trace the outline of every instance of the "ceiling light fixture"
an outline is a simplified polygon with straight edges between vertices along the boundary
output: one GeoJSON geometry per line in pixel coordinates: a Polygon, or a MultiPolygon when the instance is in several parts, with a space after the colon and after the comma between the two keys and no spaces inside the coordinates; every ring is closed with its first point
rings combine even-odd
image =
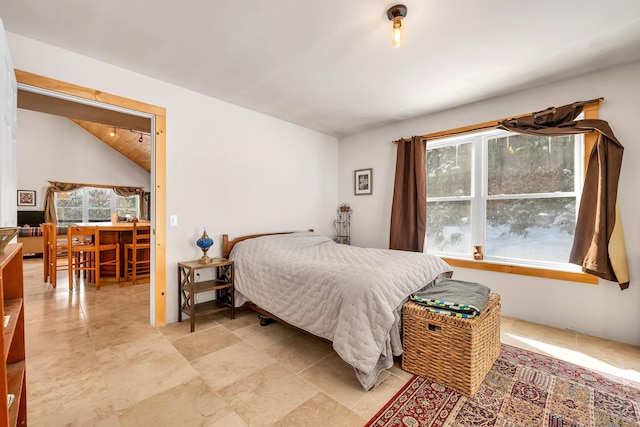
{"type": "Polygon", "coordinates": [[[392,22],[390,37],[391,45],[397,48],[404,44],[405,40],[405,23],[402,22],[407,14],[407,9],[405,5],[398,4],[388,9],[387,14],[388,19],[392,22]]]}
{"type": "Polygon", "coordinates": [[[116,135],[116,131],[115,127],[113,127],[109,135],[112,137],[114,137],[116,135]]]}
{"type": "Polygon", "coordinates": [[[139,143],[143,143],[143,138],[142,133],[140,133],[140,137],[138,141],[139,143]]]}

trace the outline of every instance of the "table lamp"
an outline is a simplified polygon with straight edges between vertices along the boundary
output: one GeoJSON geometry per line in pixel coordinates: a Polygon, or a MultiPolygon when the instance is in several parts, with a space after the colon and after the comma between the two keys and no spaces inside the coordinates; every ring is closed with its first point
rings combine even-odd
{"type": "Polygon", "coordinates": [[[207,264],[212,262],[212,259],[207,256],[207,252],[214,242],[207,234],[205,228],[202,235],[196,242],[197,246],[203,251],[203,255],[198,261],[198,263],[207,264]]]}

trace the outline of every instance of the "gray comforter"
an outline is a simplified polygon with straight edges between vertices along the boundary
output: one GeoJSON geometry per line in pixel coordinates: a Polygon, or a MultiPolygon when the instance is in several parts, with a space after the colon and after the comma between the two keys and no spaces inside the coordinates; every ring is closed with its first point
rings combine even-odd
{"type": "Polygon", "coordinates": [[[401,354],[399,328],[401,307],[409,295],[442,278],[451,276],[452,269],[440,258],[421,253],[355,247],[338,244],[326,237],[309,233],[295,233],[285,235],[267,236],[243,241],[235,245],[230,257],[235,263],[236,303],[240,305],[249,300],[285,321],[306,331],[332,341],[334,349],[341,358],[355,368],[357,377],[366,390],[374,385],[380,371],[393,365],[393,354],[401,354]]]}

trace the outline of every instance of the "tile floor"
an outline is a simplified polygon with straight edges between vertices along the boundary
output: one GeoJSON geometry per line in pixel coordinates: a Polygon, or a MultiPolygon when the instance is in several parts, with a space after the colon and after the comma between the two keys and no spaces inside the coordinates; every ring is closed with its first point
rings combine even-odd
{"type": "MultiPolygon", "coordinates": [[[[63,272],[58,280],[62,285],[55,289],[42,282],[42,260],[25,260],[25,292],[28,416],[29,426],[154,426],[213,426],[218,427],[277,426],[363,426],[412,376],[396,367],[383,373],[377,386],[367,393],[358,383],[351,368],[339,359],[330,345],[279,323],[261,327],[255,313],[242,310],[233,321],[222,315],[197,318],[196,332],[189,333],[189,322],[171,324],[156,330],[149,326],[149,285],[130,286],[104,283],[99,292],[90,284],[69,292],[63,272]]],[[[640,348],[504,317],[502,327],[503,342],[545,353],[640,381],[640,348]]]]}

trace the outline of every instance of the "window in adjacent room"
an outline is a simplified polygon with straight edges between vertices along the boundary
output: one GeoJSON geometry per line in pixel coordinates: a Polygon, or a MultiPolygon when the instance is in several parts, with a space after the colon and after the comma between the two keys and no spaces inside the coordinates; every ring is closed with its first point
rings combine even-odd
{"type": "Polygon", "coordinates": [[[126,197],[117,195],[112,189],[107,188],[84,187],[75,191],[56,193],[55,204],[56,202],[56,212],[59,224],[66,224],[82,222],[107,222],[111,221],[111,214],[116,213],[121,217],[129,216],[137,218],[139,210],[139,197],[135,196],[126,197]]]}
{"type": "Polygon", "coordinates": [[[427,216],[426,251],[440,256],[472,259],[474,246],[482,247],[485,260],[533,266],[576,269],[568,263],[582,187],[583,136],[542,137],[517,134],[500,130],[492,130],[431,141],[427,144],[427,216]]]}

